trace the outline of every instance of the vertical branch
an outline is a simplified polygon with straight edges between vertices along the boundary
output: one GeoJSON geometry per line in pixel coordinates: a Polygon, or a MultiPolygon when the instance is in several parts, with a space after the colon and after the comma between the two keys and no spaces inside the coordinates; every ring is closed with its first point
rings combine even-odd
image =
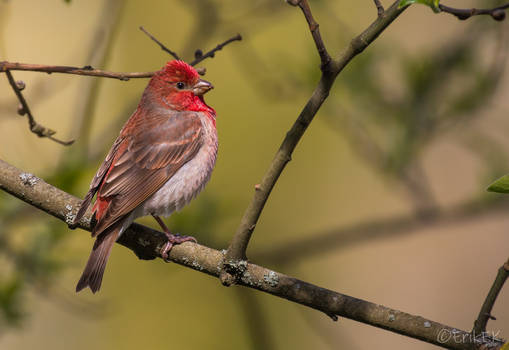
{"type": "Polygon", "coordinates": [[[474,336],[480,336],[486,331],[486,327],[488,322],[490,318],[495,319],[491,314],[492,309],[497,298],[504,284],[509,277],[509,259],[498,269],[498,273],[482,306],[478,316],[474,323],[474,327],[472,331],[474,336]]]}
{"type": "Polygon", "coordinates": [[[321,64],[322,70],[330,63],[331,59],[330,55],[327,51],[320,34],[319,28],[319,24],[315,20],[313,16],[307,0],[298,0],[298,5],[302,11],[305,18],[307,22],[318,52],[321,60],[321,64]]]}
{"type": "Polygon", "coordinates": [[[381,0],[374,0],[375,5],[377,9],[378,15],[379,17],[383,15],[384,13],[384,8],[380,1],[381,0]]]}

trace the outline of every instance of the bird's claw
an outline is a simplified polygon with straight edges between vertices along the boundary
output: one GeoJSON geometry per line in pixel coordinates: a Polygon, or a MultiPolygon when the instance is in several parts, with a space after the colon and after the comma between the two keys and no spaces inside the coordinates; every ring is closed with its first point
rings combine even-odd
{"type": "Polygon", "coordinates": [[[161,255],[162,259],[166,262],[170,262],[171,260],[169,258],[169,254],[171,250],[174,245],[179,244],[186,242],[192,242],[197,243],[197,241],[194,237],[177,234],[175,234],[167,233],[166,235],[168,239],[168,241],[163,247],[161,250],[161,255]]]}

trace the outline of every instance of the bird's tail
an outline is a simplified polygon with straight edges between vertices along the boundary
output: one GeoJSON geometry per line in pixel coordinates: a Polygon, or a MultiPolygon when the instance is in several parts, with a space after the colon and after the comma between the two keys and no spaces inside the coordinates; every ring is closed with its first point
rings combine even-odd
{"type": "Polygon", "coordinates": [[[105,230],[97,237],[85,268],[76,287],[76,293],[89,286],[92,292],[96,293],[100,288],[106,264],[112,248],[119,235],[122,225],[117,224],[105,230]]]}

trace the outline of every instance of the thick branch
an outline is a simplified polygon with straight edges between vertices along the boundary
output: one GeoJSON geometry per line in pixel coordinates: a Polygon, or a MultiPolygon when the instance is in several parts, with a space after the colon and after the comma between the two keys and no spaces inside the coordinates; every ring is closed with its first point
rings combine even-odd
{"type": "MultiPolygon", "coordinates": [[[[322,71],[322,76],[316,88],[292,127],[287,134],[283,142],[259,185],[255,186],[255,194],[244,214],[237,230],[228,249],[226,260],[226,264],[245,259],[249,241],[266,202],[274,186],[286,165],[290,161],[293,151],[324,101],[328,96],[333,83],[337,76],[342,70],[353,58],[364,50],[372,41],[376,39],[385,28],[405,10],[405,8],[399,9],[397,0],[390,8],[385,11],[385,15],[379,18],[374,22],[362,33],[351,41],[350,45],[340,54],[338,59],[330,62],[330,67],[322,71]]],[[[222,277],[223,283],[227,284],[235,281],[227,271],[229,266],[225,266],[225,272],[222,277]]]]}
{"type": "MultiPolygon", "coordinates": [[[[330,315],[336,315],[354,320],[449,349],[470,350],[475,344],[479,346],[489,343],[494,345],[493,350],[501,349],[502,341],[485,336],[482,340],[472,338],[471,334],[427,319],[332,291],[247,262],[241,262],[236,265],[240,276],[239,285],[251,288],[315,309],[330,315]]],[[[73,219],[81,200],[46,183],[32,174],[26,173],[0,160],[0,188],[18,198],[69,224],[73,219]]],[[[173,247],[170,254],[170,259],[179,264],[219,278],[224,257],[222,252],[190,242],[173,247]]],[[[161,247],[167,242],[164,234],[139,224],[133,224],[120,238],[117,242],[134,251],[141,259],[153,259],[160,256],[161,247]]],[[[90,230],[90,215],[86,215],[78,225],[85,230],[90,230]]]]}
{"type": "Polygon", "coordinates": [[[489,292],[483,304],[479,313],[478,317],[474,323],[473,334],[481,334],[486,331],[486,327],[488,322],[490,318],[494,318],[491,314],[492,309],[497,298],[504,284],[509,277],[509,258],[499,269],[497,275],[489,292]]]}
{"type": "Polygon", "coordinates": [[[21,91],[22,89],[14,79],[12,75],[9,70],[5,71],[7,76],[8,80],[20,103],[21,107],[17,112],[21,115],[26,115],[28,120],[29,126],[30,131],[40,137],[50,138],[51,140],[66,146],[73,144],[74,140],[67,141],[63,141],[58,139],[53,136],[56,132],[53,130],[48,128],[41,125],[36,122],[26,101],[21,91]]]}
{"type": "Polygon", "coordinates": [[[149,78],[153,76],[155,72],[132,72],[128,73],[116,72],[112,72],[95,69],[90,66],[81,67],[61,66],[22,63],[2,61],[0,64],[0,72],[6,72],[7,70],[14,71],[18,70],[23,71],[32,71],[49,73],[56,73],[71,74],[89,76],[112,78],[126,81],[132,78],[149,78]]]}
{"type": "Polygon", "coordinates": [[[491,16],[494,20],[501,21],[505,19],[506,15],[505,10],[509,8],[509,4],[507,4],[497,7],[489,9],[475,9],[477,8],[464,9],[454,8],[439,4],[440,11],[451,14],[455,16],[461,20],[465,20],[473,16],[482,15],[487,15],[491,16]]]}

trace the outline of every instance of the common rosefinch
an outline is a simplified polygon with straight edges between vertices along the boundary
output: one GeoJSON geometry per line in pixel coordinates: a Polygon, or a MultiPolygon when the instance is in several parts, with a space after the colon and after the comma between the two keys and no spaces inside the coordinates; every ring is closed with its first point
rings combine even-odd
{"type": "Polygon", "coordinates": [[[97,193],[96,201],[93,207],[96,223],[91,233],[96,240],[84,271],[76,287],[77,292],[88,286],[95,293],[100,288],[106,263],[114,243],[136,218],[147,215],[152,215],[160,225],[168,238],[168,242],[160,252],[165,261],[173,245],[188,241],[195,241],[194,237],[174,235],[167,228],[159,216],[167,216],[183,208],[202,190],[209,179],[216,161],[217,147],[217,134],[215,124],[216,112],[204,102],[203,94],[214,87],[209,82],[200,79],[195,69],[183,61],[170,61],[152,77],[144,92],[136,110],[127,121],[92,181],[89,189],[74,220],[74,225],[81,219],[89,206],[93,197],[97,193]]]}

